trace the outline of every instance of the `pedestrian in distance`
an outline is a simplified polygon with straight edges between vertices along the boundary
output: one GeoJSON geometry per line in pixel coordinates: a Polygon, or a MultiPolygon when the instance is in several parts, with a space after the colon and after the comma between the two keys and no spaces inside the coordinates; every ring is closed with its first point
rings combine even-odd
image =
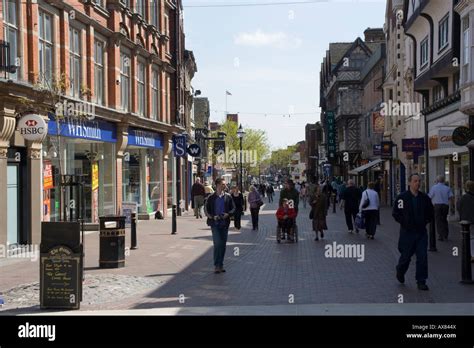
{"type": "Polygon", "coordinates": [[[308,191],[307,187],[305,183],[302,183],[300,191],[300,198],[303,203],[303,208],[306,209],[307,201],[307,197],[308,191]]]}
{"type": "Polygon", "coordinates": [[[436,183],[431,189],[428,195],[431,199],[434,207],[434,215],[435,221],[436,231],[438,235],[438,240],[443,241],[448,239],[449,231],[449,226],[447,218],[449,211],[449,203],[453,201],[454,195],[451,189],[445,184],[445,177],[441,175],[437,177],[436,183]]]}
{"type": "Polygon", "coordinates": [[[434,209],[430,197],[419,190],[420,186],[420,177],[417,173],[409,176],[409,190],[399,194],[394,203],[392,214],[394,218],[400,225],[400,235],[398,245],[398,249],[401,255],[396,270],[396,278],[401,283],[405,283],[405,275],[408,269],[412,256],[416,253],[416,276],[417,286],[419,290],[429,290],[426,281],[428,277],[428,257],[427,253],[428,241],[428,233],[426,227],[427,224],[433,221],[434,215],[434,209]]]}
{"type": "Polygon", "coordinates": [[[235,205],[234,220],[234,227],[238,230],[242,229],[241,228],[241,218],[244,208],[244,199],[243,194],[242,194],[237,186],[233,186],[231,196],[233,200],[235,205]]]}
{"type": "Polygon", "coordinates": [[[224,265],[224,258],[225,254],[231,215],[235,212],[235,205],[231,195],[225,192],[225,182],[221,177],[215,180],[216,189],[215,193],[211,194],[206,201],[205,207],[205,211],[207,218],[207,224],[211,227],[214,247],[214,263],[215,269],[214,273],[220,273],[225,272],[224,265]]]}
{"type": "Polygon", "coordinates": [[[360,203],[359,208],[359,212],[362,213],[365,220],[366,230],[366,234],[367,238],[373,240],[376,232],[377,222],[377,214],[380,206],[378,193],[374,189],[375,185],[374,182],[369,182],[368,187],[362,194],[360,203]]]}
{"type": "Polygon", "coordinates": [[[204,205],[204,201],[206,193],[205,192],[205,188],[203,184],[202,186],[201,179],[198,177],[193,185],[191,189],[191,198],[194,204],[194,212],[196,219],[201,218],[202,218],[201,210],[204,205]]]}
{"type": "Polygon", "coordinates": [[[324,230],[327,230],[327,225],[326,218],[328,210],[327,199],[326,195],[322,192],[320,187],[318,186],[315,191],[313,196],[310,199],[310,204],[312,209],[310,215],[310,219],[312,219],[312,228],[316,235],[315,237],[315,241],[319,241],[319,237],[318,232],[322,238],[324,238],[324,230]]]}
{"type": "Polygon", "coordinates": [[[263,204],[262,198],[261,197],[255,186],[251,186],[250,188],[250,192],[248,195],[248,202],[250,207],[252,223],[252,230],[254,231],[258,230],[259,214],[260,208],[263,204]]]}
{"type": "MultiPolygon", "coordinates": [[[[361,199],[361,192],[354,184],[354,182],[351,178],[347,183],[347,188],[342,192],[341,197],[340,210],[344,209],[345,216],[347,228],[349,233],[354,233],[354,222],[357,214],[359,210],[359,203],[361,199]]],[[[358,227],[355,227],[355,232],[359,233],[358,227]]]]}
{"type": "MultiPolygon", "coordinates": [[[[465,185],[465,190],[466,192],[461,198],[459,205],[460,221],[470,221],[471,223],[470,227],[472,228],[474,225],[474,181],[467,181],[465,185]]],[[[471,238],[471,262],[474,262],[474,239],[471,238]]]]}
{"type": "Polygon", "coordinates": [[[272,183],[271,185],[270,183],[267,187],[266,191],[268,199],[268,202],[271,203],[273,202],[274,190],[272,183]]]}

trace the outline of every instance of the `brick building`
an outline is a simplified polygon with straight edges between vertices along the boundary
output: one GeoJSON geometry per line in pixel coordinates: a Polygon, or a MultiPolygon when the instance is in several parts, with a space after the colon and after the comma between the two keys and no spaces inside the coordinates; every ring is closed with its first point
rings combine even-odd
{"type": "Polygon", "coordinates": [[[17,66],[16,71],[5,72],[0,75],[0,195],[9,198],[0,200],[0,244],[35,243],[39,242],[41,221],[55,221],[77,217],[72,209],[62,209],[64,203],[76,198],[61,193],[60,186],[62,175],[80,175],[85,187],[85,205],[84,216],[87,223],[96,224],[99,216],[120,213],[122,202],[136,202],[141,218],[146,218],[156,210],[165,212],[185,191],[182,177],[186,175],[187,162],[174,157],[172,150],[172,135],[184,132],[190,121],[182,116],[186,107],[186,93],[184,79],[184,38],[181,0],[144,0],[28,1],[4,0],[0,9],[0,34],[9,45],[11,62],[17,66]],[[41,134],[27,140],[19,133],[31,132],[34,127],[41,134]]]}

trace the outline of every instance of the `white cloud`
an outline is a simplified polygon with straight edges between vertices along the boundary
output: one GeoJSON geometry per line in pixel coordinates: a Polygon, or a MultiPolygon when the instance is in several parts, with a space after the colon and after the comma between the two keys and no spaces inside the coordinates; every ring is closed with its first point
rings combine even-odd
{"type": "Polygon", "coordinates": [[[302,39],[288,35],[288,34],[283,32],[265,33],[261,29],[257,29],[255,32],[251,33],[242,32],[238,34],[234,37],[234,43],[237,45],[258,47],[262,47],[267,46],[282,49],[292,49],[300,47],[302,43],[302,39]]]}

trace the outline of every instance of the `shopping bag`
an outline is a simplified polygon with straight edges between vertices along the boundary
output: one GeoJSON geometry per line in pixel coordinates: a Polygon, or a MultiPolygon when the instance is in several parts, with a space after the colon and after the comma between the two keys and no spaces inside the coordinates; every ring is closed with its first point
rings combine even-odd
{"type": "Polygon", "coordinates": [[[358,213],[356,216],[355,220],[355,224],[358,229],[364,229],[366,228],[365,223],[365,218],[363,214],[362,213],[358,213]]]}

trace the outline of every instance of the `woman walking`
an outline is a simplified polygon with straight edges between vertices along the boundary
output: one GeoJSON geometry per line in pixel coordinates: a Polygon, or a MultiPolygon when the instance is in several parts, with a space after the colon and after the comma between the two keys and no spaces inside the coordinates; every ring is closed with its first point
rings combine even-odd
{"type": "Polygon", "coordinates": [[[374,190],[375,186],[374,182],[369,182],[368,187],[362,194],[359,210],[363,215],[365,219],[366,231],[366,235],[368,239],[373,239],[376,232],[378,211],[379,209],[379,198],[378,193],[374,190]]]}
{"type": "Polygon", "coordinates": [[[234,202],[236,208],[234,214],[234,227],[238,230],[242,229],[241,228],[241,218],[243,210],[244,202],[243,194],[242,194],[237,186],[233,186],[231,196],[234,202]]]}
{"type": "Polygon", "coordinates": [[[248,202],[250,206],[250,208],[252,220],[253,231],[259,230],[258,229],[258,217],[260,208],[263,204],[260,194],[256,190],[255,186],[251,186],[250,188],[250,192],[248,196],[248,202]]]}
{"type": "Polygon", "coordinates": [[[314,195],[310,199],[310,203],[312,210],[310,216],[312,220],[313,230],[316,234],[315,241],[319,241],[318,231],[321,235],[321,238],[324,238],[324,230],[328,230],[327,229],[326,217],[328,208],[327,205],[327,199],[326,194],[322,193],[321,188],[317,185],[314,195]]]}

